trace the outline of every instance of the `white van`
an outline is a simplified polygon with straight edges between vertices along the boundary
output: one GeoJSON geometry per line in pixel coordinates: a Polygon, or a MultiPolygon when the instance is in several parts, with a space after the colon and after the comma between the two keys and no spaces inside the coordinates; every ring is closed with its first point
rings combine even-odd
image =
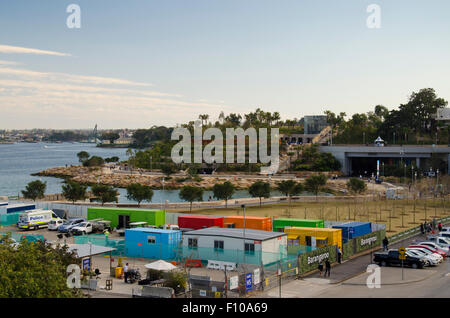
{"type": "Polygon", "coordinates": [[[47,227],[52,219],[60,219],[53,211],[49,210],[36,209],[34,210],[29,210],[25,212],[19,214],[19,220],[17,224],[19,229],[31,229],[35,230],[43,227],[47,227]]]}
{"type": "Polygon", "coordinates": [[[53,217],[48,226],[48,230],[53,231],[53,230],[56,231],[58,227],[64,223],[64,220],[60,218],[55,219],[53,217]]]}

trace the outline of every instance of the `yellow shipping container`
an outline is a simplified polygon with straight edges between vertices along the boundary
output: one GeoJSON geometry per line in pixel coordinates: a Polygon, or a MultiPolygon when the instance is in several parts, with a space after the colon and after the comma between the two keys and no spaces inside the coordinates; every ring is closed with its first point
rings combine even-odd
{"type": "Polygon", "coordinates": [[[320,228],[298,227],[285,227],[284,232],[288,234],[288,242],[293,243],[297,243],[301,245],[312,246],[312,238],[315,238],[317,248],[318,247],[323,247],[331,245],[338,245],[342,251],[342,229],[326,228],[320,228]]]}

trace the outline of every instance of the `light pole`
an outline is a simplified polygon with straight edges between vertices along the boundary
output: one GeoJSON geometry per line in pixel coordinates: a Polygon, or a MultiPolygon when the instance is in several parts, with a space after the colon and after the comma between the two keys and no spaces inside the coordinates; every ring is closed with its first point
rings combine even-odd
{"type": "Polygon", "coordinates": [[[241,206],[243,210],[243,231],[244,245],[245,243],[245,204],[242,204],[241,206]]]}

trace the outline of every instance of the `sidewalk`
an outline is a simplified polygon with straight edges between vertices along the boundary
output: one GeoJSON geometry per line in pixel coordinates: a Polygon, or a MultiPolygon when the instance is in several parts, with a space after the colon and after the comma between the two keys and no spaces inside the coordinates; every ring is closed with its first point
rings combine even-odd
{"type": "MultiPolygon", "coordinates": [[[[303,279],[308,279],[313,278],[326,281],[330,284],[337,284],[350,279],[365,272],[368,265],[372,263],[373,255],[369,250],[362,255],[356,257],[352,259],[342,262],[342,264],[333,264],[331,268],[331,273],[330,277],[323,277],[325,276],[320,277],[318,271],[316,271],[304,277],[303,279]]],[[[389,249],[397,249],[402,246],[407,247],[412,241],[417,240],[426,239],[425,235],[419,234],[419,235],[397,242],[393,244],[389,244],[389,249]]],[[[379,248],[373,249],[372,253],[383,249],[380,246],[379,248]]]]}

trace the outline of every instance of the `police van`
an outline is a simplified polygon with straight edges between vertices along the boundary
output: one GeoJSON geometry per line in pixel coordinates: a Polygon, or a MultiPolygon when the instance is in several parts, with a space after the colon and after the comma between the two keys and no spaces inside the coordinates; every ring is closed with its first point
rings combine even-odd
{"type": "Polygon", "coordinates": [[[29,210],[19,214],[19,220],[17,224],[19,229],[30,229],[34,230],[38,229],[42,227],[47,227],[52,220],[59,219],[59,217],[51,210],[33,209],[35,210],[29,210]]]}

